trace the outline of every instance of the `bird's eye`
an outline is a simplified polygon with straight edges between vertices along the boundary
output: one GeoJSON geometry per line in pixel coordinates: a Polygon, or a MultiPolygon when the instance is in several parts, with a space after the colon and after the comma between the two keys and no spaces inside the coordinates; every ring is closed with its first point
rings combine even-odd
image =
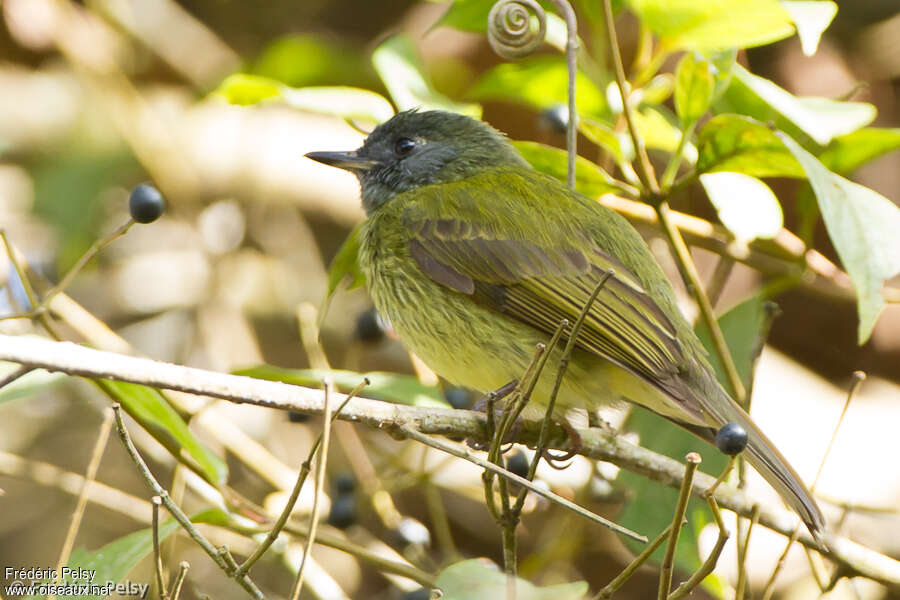
{"type": "Polygon", "coordinates": [[[400,138],[396,140],[394,148],[395,152],[398,156],[403,156],[407,154],[416,146],[416,142],[414,140],[407,138],[400,138]]]}

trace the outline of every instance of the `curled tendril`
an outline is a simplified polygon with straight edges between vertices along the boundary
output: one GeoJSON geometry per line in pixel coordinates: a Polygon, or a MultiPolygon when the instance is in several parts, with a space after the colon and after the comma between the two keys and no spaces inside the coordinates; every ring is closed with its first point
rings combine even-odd
{"type": "Polygon", "coordinates": [[[488,16],[488,24],[487,31],[489,44],[499,56],[511,60],[521,58],[533,52],[543,43],[547,30],[546,13],[536,0],[498,0],[493,6],[488,16]],[[534,30],[532,26],[532,16],[536,17],[538,22],[538,29],[534,30]]]}

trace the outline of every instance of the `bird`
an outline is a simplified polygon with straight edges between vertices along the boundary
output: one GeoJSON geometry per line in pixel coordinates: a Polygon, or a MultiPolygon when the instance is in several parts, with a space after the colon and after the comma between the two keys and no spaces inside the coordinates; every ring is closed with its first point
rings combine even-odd
{"type": "MultiPolygon", "coordinates": [[[[557,400],[559,410],[582,408],[589,410],[629,402],[653,411],[710,443],[722,426],[737,423],[748,432],[745,456],[817,537],[824,530],[824,518],[809,490],[781,453],[717,380],[703,346],[678,307],[672,287],[641,236],[621,215],[530,166],[503,134],[480,120],[447,111],[416,109],[400,112],[374,129],[357,150],[309,152],[306,158],[351,172],[358,178],[366,218],[359,233],[358,263],[373,302],[405,345],[448,382],[485,392],[499,389],[518,379],[530,363],[536,344],[546,343],[564,318],[573,323],[598,287],[580,330],[557,400]]],[[[530,411],[539,410],[549,399],[556,375],[543,372],[535,386],[530,411]]],[[[558,344],[549,357],[559,359],[562,351],[558,344]]]]}

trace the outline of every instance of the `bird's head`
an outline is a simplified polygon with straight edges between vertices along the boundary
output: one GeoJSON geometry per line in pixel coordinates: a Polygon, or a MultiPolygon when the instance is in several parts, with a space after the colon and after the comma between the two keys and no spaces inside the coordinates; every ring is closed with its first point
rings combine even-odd
{"type": "Polygon", "coordinates": [[[467,178],[488,167],[503,165],[528,166],[503,135],[483,122],[458,114],[442,111],[419,112],[414,110],[399,113],[375,129],[359,149],[347,152],[311,152],[305,155],[310,159],[355,173],[360,182],[364,207],[369,215],[397,194],[425,185],[455,181],[467,178]]]}

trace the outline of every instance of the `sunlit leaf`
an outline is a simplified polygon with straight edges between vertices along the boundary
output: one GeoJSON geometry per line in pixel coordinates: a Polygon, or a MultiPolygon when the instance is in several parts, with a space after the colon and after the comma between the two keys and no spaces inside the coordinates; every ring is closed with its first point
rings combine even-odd
{"type": "Polygon", "coordinates": [[[894,150],[900,149],[900,128],[864,128],[846,135],[834,138],[818,158],[829,170],[843,174],[851,173],[864,164],[894,150]]]}
{"type": "MultiPolygon", "coordinates": [[[[99,587],[108,583],[129,585],[122,581],[139,562],[153,552],[152,529],[140,530],[113,541],[94,551],[88,551],[83,548],[79,548],[73,551],[67,563],[69,576],[61,578],[60,586],[75,592],[78,584],[93,584],[99,587]],[[72,578],[72,573],[91,573],[89,578],[72,578]]],[[[178,528],[178,524],[173,518],[160,523],[157,534],[161,543],[178,528]]],[[[92,600],[100,600],[111,596],[107,593],[82,593],[77,598],[92,600]]],[[[140,597],[138,590],[121,588],[121,597],[140,597]]],[[[146,585],[146,581],[134,581],[130,585],[146,585]]]]}
{"type": "Polygon", "coordinates": [[[481,117],[481,107],[476,104],[455,102],[435,90],[425,75],[421,60],[408,36],[398,34],[387,39],[376,48],[372,55],[372,62],[397,107],[401,110],[416,108],[445,110],[460,113],[476,118],[481,117]]]}
{"type": "Polygon", "coordinates": [[[716,209],[720,220],[735,236],[739,241],[748,242],[758,238],[770,239],[783,227],[783,216],[780,204],[771,189],[762,181],[744,173],[724,172],[708,173],[700,175],[700,180],[711,202],[716,209]]]}
{"type": "Polygon", "coordinates": [[[394,113],[392,106],[384,97],[368,90],[349,87],[320,87],[292,88],[273,79],[254,75],[236,74],[226,78],[213,93],[226,99],[229,103],[241,105],[251,105],[266,101],[279,101],[299,110],[337,116],[350,119],[368,120],[379,123],[389,119],[394,113]]]}
{"type": "Polygon", "coordinates": [[[826,145],[834,138],[854,131],[870,123],[876,117],[876,108],[869,103],[837,101],[818,97],[796,97],[767,79],[754,75],[739,65],[735,65],[731,83],[721,99],[721,112],[730,112],[744,114],[765,123],[771,122],[794,138],[799,134],[806,136],[820,145],[826,145]]]}
{"type": "MultiPolygon", "coordinates": [[[[672,153],[676,151],[679,145],[682,134],[678,127],[671,122],[662,111],[663,107],[645,107],[634,113],[635,125],[647,148],[657,149],[672,153]]],[[[693,144],[687,143],[682,151],[685,159],[692,163],[697,161],[697,149],[693,144]]]]}
{"type": "Polygon", "coordinates": [[[319,312],[319,324],[321,325],[327,313],[328,308],[335,293],[342,282],[349,280],[348,289],[353,289],[365,284],[365,277],[358,264],[358,256],[360,245],[360,235],[363,224],[361,221],[350,232],[334,257],[329,267],[327,292],[319,312]]]}
{"type": "MultiPolygon", "coordinates": [[[[441,600],[494,600],[507,597],[507,576],[493,564],[483,559],[471,559],[452,564],[439,573],[435,584],[442,592],[441,600]]],[[[524,580],[516,578],[515,597],[519,600],[582,600],[588,590],[588,583],[583,581],[560,584],[539,588],[524,580]]]]}
{"type": "Polygon", "coordinates": [[[696,168],[700,172],[732,171],[760,177],[772,177],[777,176],[803,178],[805,173],[800,165],[776,135],[772,129],[751,118],[739,115],[723,114],[710,119],[702,128],[698,136],[699,155],[696,168]]]}
{"type": "Polygon", "coordinates": [[[714,83],[713,100],[719,98],[726,89],[730,83],[737,56],[737,48],[729,48],[727,49],[710,51],[703,54],[711,66],[711,70],[714,78],[714,83]]]}
{"type": "Polygon", "coordinates": [[[674,76],[669,73],[663,73],[655,76],[644,86],[634,91],[630,101],[635,101],[639,104],[655,105],[664,103],[672,94],[676,85],[674,76]]]}
{"type": "MultiPolygon", "coordinates": [[[[567,181],[568,163],[567,151],[561,149],[529,141],[514,141],[513,144],[522,156],[537,170],[553,176],[562,181],[567,181]]],[[[620,190],[612,177],[596,164],[578,155],[576,159],[576,189],[583,194],[591,197],[595,197],[608,193],[614,193],[620,190]]]]}
{"type": "Polygon", "coordinates": [[[829,0],[782,0],[781,4],[789,13],[796,27],[802,50],[805,55],[810,56],[816,52],[821,36],[833,20],[838,10],[837,4],[829,0]]]}
{"type": "Polygon", "coordinates": [[[627,136],[613,130],[612,126],[604,122],[597,121],[586,119],[580,119],[578,125],[579,130],[587,139],[608,151],[618,165],[622,165],[626,162],[631,161],[634,157],[633,146],[627,136]]]}
{"type": "MultiPolygon", "coordinates": [[[[539,110],[545,109],[558,104],[566,104],[568,100],[568,72],[564,58],[559,56],[537,56],[519,61],[501,63],[486,72],[469,92],[469,97],[476,100],[503,100],[527,105],[539,110]]],[[[594,85],[589,78],[579,71],[576,76],[576,103],[579,114],[598,116],[606,114],[607,108],[603,92],[594,85]]]]}
{"type": "Polygon", "coordinates": [[[397,403],[417,406],[446,408],[450,406],[446,401],[440,387],[424,385],[414,376],[382,372],[361,373],[352,371],[336,369],[288,369],[267,365],[259,366],[235,371],[236,374],[262,379],[278,381],[306,387],[320,387],[324,378],[329,377],[340,391],[348,392],[357,386],[365,378],[369,379],[371,385],[365,386],[363,394],[367,397],[397,403]]]}
{"type": "Polygon", "coordinates": [[[124,410],[149,433],[175,456],[180,456],[185,453],[193,460],[205,478],[216,487],[226,481],[228,473],[227,465],[195,437],[181,417],[157,389],[126,382],[97,379],[96,383],[119,402],[124,410]]]}
{"type": "Polygon", "coordinates": [[[779,132],[778,136],[797,159],[806,172],[815,195],[831,240],[856,289],[859,318],[858,341],[861,345],[870,337],[876,321],[885,303],[881,292],[884,282],[900,272],[900,209],[888,199],[872,190],[833,173],[789,136],[779,132]]]}
{"type": "Polygon", "coordinates": [[[714,79],[710,64],[705,60],[694,53],[690,52],[684,54],[676,69],[675,81],[674,100],[676,111],[684,128],[695,122],[706,112],[712,102],[714,87],[714,79]]]}
{"type": "Polygon", "coordinates": [[[628,4],[644,24],[660,37],[663,45],[670,49],[708,50],[735,47],[751,47],[767,44],[791,35],[794,31],[789,13],[775,0],[628,0],[628,4]]]}

